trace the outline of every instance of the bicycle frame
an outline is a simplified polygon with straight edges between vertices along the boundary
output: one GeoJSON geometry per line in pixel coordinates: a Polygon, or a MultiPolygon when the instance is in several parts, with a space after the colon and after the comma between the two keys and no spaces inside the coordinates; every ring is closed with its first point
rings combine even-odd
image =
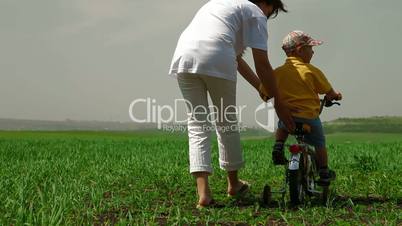
{"type": "MultiPolygon", "coordinates": [[[[303,139],[298,139],[298,144],[289,145],[289,149],[291,153],[291,156],[286,171],[293,170],[299,170],[300,164],[298,163],[302,162],[303,169],[303,173],[302,175],[306,185],[306,191],[312,194],[320,195],[322,192],[316,189],[316,184],[315,179],[318,175],[316,157],[316,152],[314,148],[304,142],[303,139]]],[[[287,177],[286,183],[289,182],[287,177]]]]}
{"type": "MultiPolygon", "coordinates": [[[[300,171],[299,170],[302,165],[301,181],[298,186],[299,186],[299,198],[304,199],[304,194],[319,196],[323,195],[325,197],[328,192],[328,186],[321,186],[324,191],[317,190],[318,185],[314,179],[319,176],[317,171],[316,152],[314,148],[307,144],[304,140],[304,128],[303,125],[300,131],[294,135],[298,144],[286,145],[291,153],[291,156],[288,165],[284,165],[285,175],[286,175],[284,180],[283,185],[279,190],[273,191],[269,189],[270,193],[281,193],[283,201],[285,195],[287,191],[287,188],[290,183],[290,172],[300,171]]],[[[327,101],[325,98],[321,100],[320,115],[324,107],[330,107],[335,104],[340,105],[338,102],[327,101]]]]}
{"type": "MultiPolygon", "coordinates": [[[[312,194],[319,195],[323,192],[316,190],[316,186],[314,178],[318,176],[316,163],[315,158],[315,149],[309,145],[303,142],[298,142],[297,146],[300,148],[300,151],[292,153],[288,165],[284,166],[285,175],[289,174],[289,170],[298,170],[300,166],[299,162],[300,163],[302,160],[304,168],[307,170],[303,175],[308,177],[303,179],[307,182],[308,188],[307,186],[307,191],[312,194]]],[[[277,190],[271,191],[271,193],[280,193],[284,196],[286,194],[289,181],[289,179],[287,175],[284,179],[283,184],[281,188],[277,190]]],[[[285,145],[290,149],[293,145],[285,145]]]]}

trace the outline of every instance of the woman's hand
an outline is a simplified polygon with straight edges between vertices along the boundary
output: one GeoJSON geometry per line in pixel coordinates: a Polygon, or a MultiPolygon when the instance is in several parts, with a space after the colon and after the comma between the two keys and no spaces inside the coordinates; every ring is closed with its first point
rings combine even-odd
{"type": "Polygon", "coordinates": [[[261,98],[264,102],[267,102],[271,97],[272,99],[272,95],[270,95],[270,94],[264,87],[262,83],[260,83],[258,89],[259,94],[261,98]]]}
{"type": "Polygon", "coordinates": [[[261,98],[264,102],[267,102],[270,98],[262,93],[259,93],[261,98]]]}
{"type": "Polygon", "coordinates": [[[289,107],[286,103],[282,101],[278,98],[278,99],[279,100],[275,99],[275,109],[278,116],[280,120],[284,123],[286,127],[289,131],[291,133],[293,133],[295,129],[295,123],[292,117],[289,107]]]}

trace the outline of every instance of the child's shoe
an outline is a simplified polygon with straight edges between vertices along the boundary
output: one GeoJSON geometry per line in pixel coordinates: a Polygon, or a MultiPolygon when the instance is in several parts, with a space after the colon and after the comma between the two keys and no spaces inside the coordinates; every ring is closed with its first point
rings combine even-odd
{"type": "Polygon", "coordinates": [[[319,174],[320,178],[318,182],[318,185],[321,186],[329,186],[331,181],[335,180],[336,176],[336,175],[335,171],[331,170],[327,168],[323,168],[319,170],[319,174]]]}
{"type": "Polygon", "coordinates": [[[282,142],[276,142],[273,148],[272,157],[272,158],[274,165],[284,165],[289,161],[285,158],[284,149],[284,143],[282,142]]]}

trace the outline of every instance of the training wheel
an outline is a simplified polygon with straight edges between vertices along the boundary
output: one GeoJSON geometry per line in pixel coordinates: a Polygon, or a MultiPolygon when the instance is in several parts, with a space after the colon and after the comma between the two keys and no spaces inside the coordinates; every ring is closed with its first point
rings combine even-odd
{"type": "Polygon", "coordinates": [[[263,190],[262,197],[263,204],[268,205],[270,204],[272,200],[272,196],[271,189],[269,185],[265,185],[263,190]]]}

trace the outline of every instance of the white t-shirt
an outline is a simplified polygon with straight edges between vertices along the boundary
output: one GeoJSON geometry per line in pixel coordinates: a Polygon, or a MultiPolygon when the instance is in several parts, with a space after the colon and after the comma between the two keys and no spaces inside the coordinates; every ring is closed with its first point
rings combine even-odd
{"type": "Polygon", "coordinates": [[[247,0],[211,0],[202,7],[197,13],[191,22],[181,35],[176,48],[169,72],[170,75],[176,75],[180,73],[197,73],[226,79],[236,81],[237,76],[237,64],[236,57],[242,54],[247,46],[248,47],[267,50],[267,41],[268,37],[267,28],[267,18],[259,7],[247,0]]]}

